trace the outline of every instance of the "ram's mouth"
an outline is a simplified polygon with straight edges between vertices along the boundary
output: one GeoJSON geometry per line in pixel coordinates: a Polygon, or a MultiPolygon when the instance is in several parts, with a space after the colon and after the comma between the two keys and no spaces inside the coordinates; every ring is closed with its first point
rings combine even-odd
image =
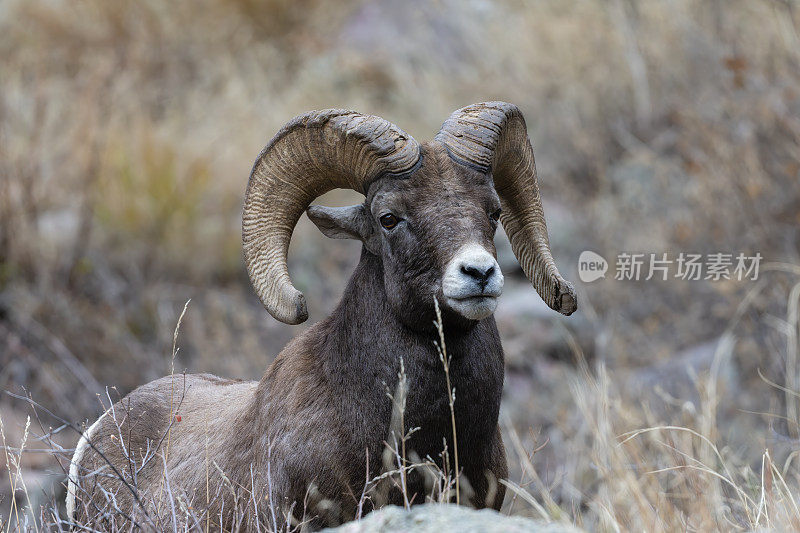
{"type": "Polygon", "coordinates": [[[495,310],[497,306],[498,295],[488,294],[483,294],[456,297],[446,297],[446,303],[452,310],[470,320],[480,320],[492,314],[495,310]]]}
{"type": "Polygon", "coordinates": [[[501,294],[503,290],[494,290],[490,289],[484,292],[476,293],[458,294],[461,291],[455,291],[457,294],[443,294],[447,300],[462,302],[468,302],[472,301],[476,302],[488,299],[497,299],[501,294]]]}
{"type": "Polygon", "coordinates": [[[472,302],[476,303],[488,300],[496,300],[497,296],[482,294],[480,295],[468,296],[464,297],[452,298],[448,298],[448,300],[461,303],[468,303],[472,302]]]}

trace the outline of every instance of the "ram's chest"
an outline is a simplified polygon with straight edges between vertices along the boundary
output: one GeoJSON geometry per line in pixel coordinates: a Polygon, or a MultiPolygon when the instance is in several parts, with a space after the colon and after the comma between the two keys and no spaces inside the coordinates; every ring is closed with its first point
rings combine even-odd
{"type": "Polygon", "coordinates": [[[450,442],[452,435],[452,422],[449,392],[455,395],[452,412],[455,417],[457,433],[471,439],[490,440],[497,423],[503,380],[502,357],[474,357],[452,360],[449,369],[450,386],[448,391],[448,378],[441,363],[408,369],[408,391],[404,419],[406,432],[412,428],[419,428],[414,435],[414,443],[420,454],[437,454],[441,452],[444,440],[450,442]]]}

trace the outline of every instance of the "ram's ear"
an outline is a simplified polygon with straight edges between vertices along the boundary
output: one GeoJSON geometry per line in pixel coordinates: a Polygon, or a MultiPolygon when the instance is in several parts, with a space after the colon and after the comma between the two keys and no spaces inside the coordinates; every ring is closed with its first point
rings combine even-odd
{"type": "Polygon", "coordinates": [[[360,240],[366,243],[370,238],[372,232],[368,217],[368,212],[363,204],[344,207],[329,207],[317,205],[310,206],[307,210],[308,217],[320,230],[326,237],[337,239],[353,239],[360,240]]]}

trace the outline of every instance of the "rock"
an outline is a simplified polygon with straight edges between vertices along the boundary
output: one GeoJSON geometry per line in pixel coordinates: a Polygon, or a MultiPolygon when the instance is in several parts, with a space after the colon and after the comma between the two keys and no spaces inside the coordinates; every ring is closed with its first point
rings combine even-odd
{"type": "Polygon", "coordinates": [[[739,388],[739,377],[732,356],[735,342],[732,336],[724,335],[719,338],[690,347],[679,352],[667,359],[622,375],[623,388],[630,396],[653,400],[651,407],[657,408],[663,404],[665,395],[670,398],[681,399],[686,407],[693,403],[695,409],[702,403],[698,391],[697,380],[708,380],[714,372],[716,379],[716,386],[720,395],[735,393],[739,388]]]}
{"type": "Polygon", "coordinates": [[[539,521],[516,516],[507,516],[492,510],[485,509],[480,511],[461,506],[441,504],[428,504],[414,507],[408,511],[396,506],[388,506],[369,514],[361,520],[350,522],[338,527],[324,530],[329,533],[395,533],[407,532],[422,533],[443,533],[452,531],[462,533],[531,533],[578,533],[580,530],[569,524],[539,521]]]}

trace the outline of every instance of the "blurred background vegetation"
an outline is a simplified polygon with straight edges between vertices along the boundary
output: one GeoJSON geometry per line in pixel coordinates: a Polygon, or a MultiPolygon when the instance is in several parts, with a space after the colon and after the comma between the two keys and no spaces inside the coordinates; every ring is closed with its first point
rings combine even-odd
{"type": "MultiPolygon", "coordinates": [[[[169,372],[173,330],[185,302],[192,298],[180,332],[176,368],[257,380],[287,340],[332,310],[359,255],[357,243],[327,240],[303,217],[293,238],[289,269],[309,300],[311,318],[305,326],[284,326],[267,315],[250,289],[241,259],[240,214],[249,169],[263,145],[290,118],[308,110],[339,106],[385,117],[421,140],[431,138],[451,111],[468,103],[496,99],[514,102],[523,110],[534,147],[553,249],[563,274],[577,284],[582,309],[569,319],[548,311],[522,275],[501,234],[497,239],[508,284],[496,315],[508,358],[502,421],[514,480],[527,490],[542,508],[508,496],[505,511],[566,520],[588,528],[649,530],[746,528],[762,525],[759,510],[800,528],[800,515],[790,504],[767,513],[763,479],[773,461],[792,493],[797,486],[799,368],[800,226],[800,6],[795,0],[618,0],[440,1],[196,0],[192,2],[79,0],[6,0],[0,11],[0,389],[29,395],[74,423],[97,417],[106,385],[122,393],[169,372]],[[588,285],[577,280],[577,257],[586,248],[612,260],[620,252],[762,253],[759,281],[615,281],[612,275],[588,285]],[[626,431],[676,425],[702,434],[708,441],[682,430],[657,429],[623,442],[626,431]]],[[[39,502],[64,493],[62,470],[53,454],[30,452],[22,457],[29,490],[39,502]]],[[[0,410],[9,444],[21,441],[28,405],[3,395],[0,410]]],[[[0,464],[0,515],[6,515],[12,481],[0,464]]],[[[331,205],[359,202],[356,194],[339,190],[320,200],[331,205]]],[[[78,436],[61,431],[54,440],[72,448],[78,436]]]]}

